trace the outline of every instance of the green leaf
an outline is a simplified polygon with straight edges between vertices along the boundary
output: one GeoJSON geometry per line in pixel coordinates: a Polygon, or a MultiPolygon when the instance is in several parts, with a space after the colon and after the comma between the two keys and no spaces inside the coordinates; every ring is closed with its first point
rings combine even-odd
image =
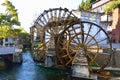
{"type": "Polygon", "coordinates": [[[14,35],[10,33],[13,33],[13,26],[20,26],[20,22],[18,20],[18,16],[17,9],[15,9],[15,7],[10,1],[6,0],[5,1],[2,5],[3,6],[5,6],[6,10],[5,8],[5,13],[0,13],[0,39],[2,37],[3,38],[7,38],[9,36],[14,35]]]}
{"type": "Polygon", "coordinates": [[[119,8],[120,8],[120,1],[118,0],[115,0],[111,1],[104,6],[106,7],[102,10],[105,12],[112,12],[114,9],[119,8]]]}

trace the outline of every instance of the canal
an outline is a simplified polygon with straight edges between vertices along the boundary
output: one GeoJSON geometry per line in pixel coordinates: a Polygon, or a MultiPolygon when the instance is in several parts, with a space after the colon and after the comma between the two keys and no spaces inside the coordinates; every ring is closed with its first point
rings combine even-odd
{"type": "Polygon", "coordinates": [[[3,69],[0,69],[0,80],[70,80],[70,79],[69,75],[65,72],[60,70],[51,69],[42,67],[33,61],[31,54],[31,52],[29,51],[25,51],[27,52],[23,52],[23,63],[21,64],[6,64],[3,69]]]}

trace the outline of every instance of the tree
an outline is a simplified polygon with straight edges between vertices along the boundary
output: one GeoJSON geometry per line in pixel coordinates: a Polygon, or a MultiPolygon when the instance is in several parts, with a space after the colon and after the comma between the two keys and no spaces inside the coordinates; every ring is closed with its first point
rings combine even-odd
{"type": "Polygon", "coordinates": [[[20,40],[20,42],[18,43],[23,45],[23,49],[28,48],[30,48],[30,34],[25,31],[21,26],[20,28],[14,29],[13,29],[12,33],[13,31],[12,36],[16,37],[14,36],[18,37],[16,38],[20,40]]]}
{"type": "Polygon", "coordinates": [[[15,9],[15,7],[10,1],[6,0],[5,3],[1,4],[6,7],[6,15],[10,16],[11,20],[10,19],[11,24],[10,26],[11,28],[13,24],[14,25],[20,26],[20,22],[18,20],[18,16],[17,9],[15,9]]]}
{"type": "Polygon", "coordinates": [[[91,8],[91,0],[86,0],[85,9],[86,10],[90,10],[91,8]]]}
{"type": "Polygon", "coordinates": [[[13,28],[11,36],[16,36],[24,40],[26,40],[26,42],[28,42],[30,37],[29,38],[29,33],[27,33],[21,26],[20,28],[14,29],[13,28]]]}
{"type": "Polygon", "coordinates": [[[6,0],[5,1],[2,5],[3,6],[7,7],[6,8],[5,13],[0,13],[0,38],[6,38],[11,35],[11,34],[13,30],[12,30],[14,25],[19,26],[20,26],[20,22],[18,20],[18,14],[16,9],[15,8],[15,7],[10,1],[6,0]]]}
{"type": "Polygon", "coordinates": [[[86,0],[84,3],[84,0],[82,0],[81,4],[80,4],[78,9],[81,10],[79,9],[86,10],[87,10],[87,11],[91,9],[91,0],[86,0]]]}
{"type": "Polygon", "coordinates": [[[84,6],[85,4],[84,0],[82,0],[81,4],[80,4],[78,9],[80,9],[78,10],[82,9],[84,10],[84,6]]]}
{"type": "Polygon", "coordinates": [[[22,41],[23,47],[23,49],[27,48],[31,48],[31,44],[30,40],[31,42],[30,38],[30,34],[24,31],[21,31],[21,34],[20,32],[18,36],[21,38],[23,42],[22,41]]]}
{"type": "Polygon", "coordinates": [[[120,8],[120,0],[114,0],[110,1],[110,2],[106,4],[105,8],[102,10],[105,12],[112,12],[114,9],[119,8],[120,8]]]}

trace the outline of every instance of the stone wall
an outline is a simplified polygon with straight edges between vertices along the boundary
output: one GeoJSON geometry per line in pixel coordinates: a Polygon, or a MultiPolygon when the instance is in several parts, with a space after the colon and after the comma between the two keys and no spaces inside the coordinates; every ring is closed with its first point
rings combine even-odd
{"type": "Polygon", "coordinates": [[[22,63],[23,59],[22,57],[22,53],[20,52],[15,52],[17,53],[13,54],[13,63],[22,63]]]}
{"type": "MultiPolygon", "coordinates": [[[[110,59],[110,61],[106,67],[109,67],[120,68],[120,50],[115,50],[114,49],[113,54],[110,59]]],[[[98,54],[95,60],[99,65],[103,65],[108,63],[104,63],[107,62],[104,60],[109,58],[109,55],[108,54],[104,54],[100,53],[102,54],[98,54]]]]}
{"type": "Polygon", "coordinates": [[[113,57],[113,65],[111,66],[115,67],[120,68],[120,51],[115,51],[113,57]]]}

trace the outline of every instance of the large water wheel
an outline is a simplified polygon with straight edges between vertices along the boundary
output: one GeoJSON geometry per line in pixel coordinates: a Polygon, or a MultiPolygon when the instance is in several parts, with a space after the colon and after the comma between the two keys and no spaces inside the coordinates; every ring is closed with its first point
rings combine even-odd
{"type": "Polygon", "coordinates": [[[88,60],[89,65],[92,70],[95,67],[99,67],[101,69],[105,68],[108,64],[110,61],[112,53],[112,47],[111,42],[109,37],[103,28],[93,23],[90,22],[80,21],[81,20],[74,22],[70,25],[63,31],[59,37],[58,42],[58,46],[57,51],[59,52],[57,52],[60,59],[61,60],[60,63],[67,67],[71,67],[71,66],[73,63],[73,61],[77,52],[81,49],[83,49],[88,60]]]}
{"type": "Polygon", "coordinates": [[[68,68],[70,68],[72,64],[77,52],[82,49],[84,51],[89,63],[89,65],[93,70],[93,67],[98,67],[101,69],[105,68],[108,64],[111,58],[112,52],[112,47],[111,42],[109,37],[103,28],[98,25],[94,24],[94,23],[82,21],[78,20],[72,12],[65,8],[55,8],[53,9],[45,10],[37,19],[35,22],[34,26],[37,30],[39,35],[39,49],[35,51],[38,54],[40,61],[44,61],[45,55],[48,49],[49,48],[54,47],[56,52],[57,58],[57,64],[61,64],[68,68]]]}
{"type": "Polygon", "coordinates": [[[44,57],[48,48],[50,47],[54,47],[56,46],[56,42],[58,41],[56,41],[60,33],[63,32],[63,31],[66,27],[77,19],[73,13],[66,8],[62,9],[64,8],[55,8],[53,9],[45,10],[37,19],[35,22],[34,26],[38,29],[36,30],[39,30],[39,34],[40,40],[39,44],[40,44],[39,52],[36,52],[39,54],[40,60],[40,61],[44,61],[44,57]]]}

